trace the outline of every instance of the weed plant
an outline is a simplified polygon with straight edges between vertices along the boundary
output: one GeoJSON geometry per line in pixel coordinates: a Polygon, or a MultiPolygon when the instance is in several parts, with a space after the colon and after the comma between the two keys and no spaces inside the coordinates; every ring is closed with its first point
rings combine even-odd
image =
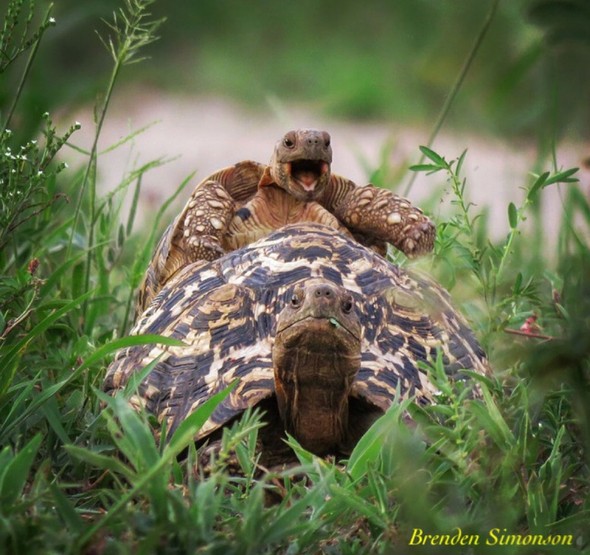
{"type": "Polygon", "coordinates": [[[155,440],[150,416],[131,410],[123,394],[112,399],[99,391],[113,351],[136,342],[167,341],[159,337],[127,337],[133,298],[157,236],[166,204],[148,232],[134,232],[133,225],[143,173],[162,162],[157,159],[122,176],[119,188],[103,197],[97,195],[98,139],[117,80],[127,63],[139,60],[141,47],[154,40],[159,22],[149,15],[150,0],[126,0],[104,40],[113,59],[113,70],[97,110],[95,139],[85,167],[73,171],[59,161],[60,152],[75,141],[77,124],[58,132],[48,114],[38,114],[38,136],[21,137],[10,129],[18,125],[18,101],[45,33],[54,25],[50,9],[35,26],[34,1],[28,11],[23,0],[10,0],[0,35],[0,73],[23,71],[9,107],[0,114],[0,545],[1,553],[208,553],[212,554],[311,553],[478,553],[486,547],[408,545],[415,530],[430,534],[480,534],[482,545],[491,531],[571,538],[571,546],[501,546],[501,553],[578,553],[589,549],[590,353],[590,205],[575,183],[576,170],[555,167],[530,179],[521,204],[506,207],[506,239],[498,244],[488,241],[487,223],[469,202],[469,188],[460,172],[466,153],[450,161],[426,146],[421,149],[426,160],[412,169],[446,175],[456,209],[450,220],[439,222],[436,246],[427,268],[454,294],[489,354],[494,374],[487,379],[473,374],[483,394],[477,400],[448,382],[440,359],[427,368],[440,394],[437,405],[419,408],[410,401],[396,402],[361,440],[347,461],[326,461],[311,455],[292,442],[301,462],[299,467],[258,476],[254,444],[264,417],[254,410],[224,433],[223,446],[207,477],[200,475],[192,438],[226,391],[188,418],[167,442],[155,440]],[[543,237],[531,237],[522,227],[532,205],[547,187],[561,187],[563,223],[552,253],[543,237]],[[121,200],[127,192],[133,199],[130,215],[121,223],[121,200]],[[237,477],[228,471],[229,453],[234,453],[243,472],[237,477]],[[408,429],[402,415],[411,413],[418,426],[408,429]]]}

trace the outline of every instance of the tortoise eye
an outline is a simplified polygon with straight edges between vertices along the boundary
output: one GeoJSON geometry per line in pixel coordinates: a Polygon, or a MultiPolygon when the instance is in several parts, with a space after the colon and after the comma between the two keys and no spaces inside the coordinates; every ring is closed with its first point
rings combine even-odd
{"type": "Polygon", "coordinates": [[[347,314],[351,312],[353,307],[353,303],[351,298],[350,298],[343,300],[342,307],[342,311],[347,314]]]}
{"type": "Polygon", "coordinates": [[[295,140],[294,133],[290,132],[284,136],[283,141],[283,145],[288,148],[290,149],[294,147],[295,145],[295,140]]]}
{"type": "Polygon", "coordinates": [[[301,304],[301,300],[299,296],[297,294],[293,294],[291,298],[290,303],[291,307],[295,308],[299,308],[301,304]]]}

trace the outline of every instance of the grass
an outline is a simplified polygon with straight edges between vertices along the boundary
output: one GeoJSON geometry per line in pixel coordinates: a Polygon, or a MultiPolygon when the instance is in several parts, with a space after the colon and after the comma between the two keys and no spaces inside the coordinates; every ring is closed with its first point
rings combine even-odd
{"type": "MultiPolygon", "coordinates": [[[[166,444],[153,436],[150,416],[132,411],[123,396],[109,399],[100,390],[105,370],[115,351],[135,341],[154,342],[154,337],[126,338],[134,294],[163,221],[164,205],[150,230],[134,233],[134,208],[124,222],[119,208],[126,193],[132,195],[136,209],[143,174],[162,162],[156,159],[123,177],[119,189],[101,198],[96,193],[97,148],[90,149],[86,167],[71,170],[59,162],[59,151],[75,142],[77,123],[60,133],[47,115],[39,118],[39,136],[21,138],[11,129],[30,67],[52,22],[50,9],[33,31],[21,0],[11,0],[0,40],[1,72],[22,71],[0,133],[0,553],[328,553],[469,553],[468,548],[408,545],[417,529],[429,534],[480,534],[482,544],[491,531],[571,538],[572,545],[543,547],[502,545],[502,553],[574,553],[588,551],[590,415],[590,285],[590,205],[575,183],[576,170],[556,167],[531,177],[521,206],[506,206],[506,240],[490,244],[485,219],[469,204],[469,184],[460,176],[465,152],[453,160],[422,146],[425,161],[412,169],[444,175],[453,193],[455,211],[448,221],[440,221],[434,256],[421,263],[451,291],[488,352],[495,372],[490,379],[479,378],[483,398],[474,401],[447,381],[441,360],[432,365],[431,376],[441,394],[438,405],[420,408],[408,402],[396,403],[364,436],[347,461],[322,461],[293,444],[301,463],[297,468],[256,478],[255,437],[263,420],[254,410],[224,435],[223,447],[208,477],[199,476],[192,437],[219,400],[214,399],[188,419],[166,444]],[[553,252],[542,238],[526,235],[522,221],[539,217],[532,208],[548,187],[561,187],[563,223],[553,252]],[[418,424],[412,431],[402,421],[407,410],[418,424]],[[228,468],[235,458],[243,473],[232,476],[228,468]],[[535,314],[534,327],[521,328],[535,314]]],[[[112,55],[113,70],[97,110],[96,144],[120,72],[131,59],[127,56],[153,39],[159,22],[149,16],[150,0],[127,0],[105,41],[112,55]]],[[[386,167],[374,173],[388,176],[386,167]]]]}

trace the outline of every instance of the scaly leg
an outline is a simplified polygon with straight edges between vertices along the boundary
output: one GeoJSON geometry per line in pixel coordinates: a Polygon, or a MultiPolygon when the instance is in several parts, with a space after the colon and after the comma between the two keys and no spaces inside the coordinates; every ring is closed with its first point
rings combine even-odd
{"type": "Polygon", "coordinates": [[[136,316],[143,312],[155,296],[177,271],[189,264],[201,260],[214,260],[225,253],[220,241],[234,213],[234,202],[224,187],[217,181],[208,180],[201,183],[193,192],[182,212],[164,233],[155,250],[140,287],[136,305],[136,316]]]}
{"type": "Polygon", "coordinates": [[[195,189],[182,214],[173,239],[173,244],[183,250],[191,262],[199,260],[214,260],[225,253],[221,245],[222,239],[235,212],[235,203],[226,190],[219,182],[210,180],[195,189]]]}
{"type": "Polygon", "coordinates": [[[432,250],[436,233],[434,224],[420,209],[414,206],[406,199],[394,194],[388,190],[369,185],[361,187],[355,185],[352,181],[333,175],[329,190],[322,202],[325,207],[336,215],[339,220],[351,230],[376,239],[388,242],[410,257],[426,253],[432,250]]]}

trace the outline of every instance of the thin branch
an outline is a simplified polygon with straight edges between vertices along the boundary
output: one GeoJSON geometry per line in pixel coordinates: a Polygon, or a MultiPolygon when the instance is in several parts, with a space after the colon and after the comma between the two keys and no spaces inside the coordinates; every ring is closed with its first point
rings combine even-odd
{"type": "Polygon", "coordinates": [[[504,328],[504,332],[529,338],[533,338],[547,340],[547,341],[556,339],[556,337],[551,336],[537,333],[533,332],[528,332],[520,330],[509,328],[504,328]]]}

